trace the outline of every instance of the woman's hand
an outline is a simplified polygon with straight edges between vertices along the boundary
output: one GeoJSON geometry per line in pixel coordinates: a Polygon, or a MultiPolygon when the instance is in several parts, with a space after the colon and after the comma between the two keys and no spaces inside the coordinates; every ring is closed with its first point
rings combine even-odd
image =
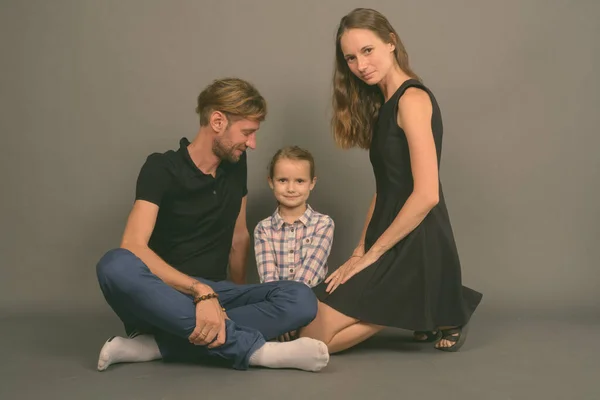
{"type": "Polygon", "coordinates": [[[277,339],[280,342],[286,342],[291,341],[297,339],[297,331],[292,331],[279,336],[277,339]]]}
{"type": "Polygon", "coordinates": [[[328,285],[326,291],[331,294],[338,286],[347,282],[352,277],[375,262],[377,260],[365,254],[361,256],[353,255],[347,261],[328,277],[325,281],[328,285]]]}

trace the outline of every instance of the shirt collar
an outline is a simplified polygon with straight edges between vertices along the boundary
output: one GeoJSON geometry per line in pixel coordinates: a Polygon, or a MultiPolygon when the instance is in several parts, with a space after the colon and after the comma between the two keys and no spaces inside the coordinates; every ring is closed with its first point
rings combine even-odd
{"type": "MultiPolygon", "coordinates": [[[[272,215],[271,220],[272,227],[276,230],[280,230],[285,222],[279,213],[279,209],[278,207],[272,215]]],[[[299,217],[296,221],[301,222],[304,226],[308,226],[311,220],[314,211],[311,206],[307,204],[307,208],[303,215],[299,217]]]]}
{"type": "MultiPolygon", "coordinates": [[[[182,155],[185,161],[197,176],[206,177],[211,175],[205,173],[199,169],[192,159],[189,153],[188,148],[190,141],[185,137],[181,138],[179,143],[180,145],[179,151],[182,155]]],[[[226,161],[222,160],[217,167],[216,176],[220,178],[226,171],[230,164],[226,161]]]]}

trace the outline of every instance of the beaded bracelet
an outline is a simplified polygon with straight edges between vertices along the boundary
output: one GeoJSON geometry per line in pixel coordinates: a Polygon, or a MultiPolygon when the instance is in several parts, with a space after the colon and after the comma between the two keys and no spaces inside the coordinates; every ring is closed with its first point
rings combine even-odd
{"type": "Polygon", "coordinates": [[[215,292],[200,296],[194,298],[193,303],[196,304],[204,300],[206,300],[214,298],[218,298],[218,296],[215,292]]]}

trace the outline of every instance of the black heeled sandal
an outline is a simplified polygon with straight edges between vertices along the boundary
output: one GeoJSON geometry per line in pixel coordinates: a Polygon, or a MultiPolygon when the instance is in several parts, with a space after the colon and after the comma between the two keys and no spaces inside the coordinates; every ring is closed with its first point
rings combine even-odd
{"type": "Polygon", "coordinates": [[[466,340],[467,336],[468,328],[468,324],[461,327],[458,327],[440,330],[441,332],[441,336],[436,342],[434,347],[438,350],[449,352],[457,352],[464,344],[466,340]],[[439,345],[442,340],[445,340],[452,343],[450,346],[444,347],[439,345]]]}
{"type": "Polygon", "coordinates": [[[414,331],[413,335],[413,339],[415,342],[422,343],[427,343],[436,341],[441,338],[441,334],[440,330],[435,330],[437,331],[414,331]],[[427,337],[424,339],[417,339],[417,336],[423,336],[423,335],[427,337]]]}

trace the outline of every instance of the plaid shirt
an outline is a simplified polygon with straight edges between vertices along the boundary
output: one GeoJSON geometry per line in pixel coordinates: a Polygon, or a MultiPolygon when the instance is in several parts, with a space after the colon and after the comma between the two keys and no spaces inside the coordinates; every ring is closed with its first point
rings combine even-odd
{"type": "Polygon", "coordinates": [[[315,286],[324,280],[328,270],[327,259],[330,253],[334,234],[334,221],[328,216],[315,211],[308,205],[305,213],[292,224],[286,223],[279,214],[278,209],[269,217],[259,222],[254,231],[254,243],[258,272],[261,283],[282,280],[293,280],[301,282],[311,287],[315,286]]]}

